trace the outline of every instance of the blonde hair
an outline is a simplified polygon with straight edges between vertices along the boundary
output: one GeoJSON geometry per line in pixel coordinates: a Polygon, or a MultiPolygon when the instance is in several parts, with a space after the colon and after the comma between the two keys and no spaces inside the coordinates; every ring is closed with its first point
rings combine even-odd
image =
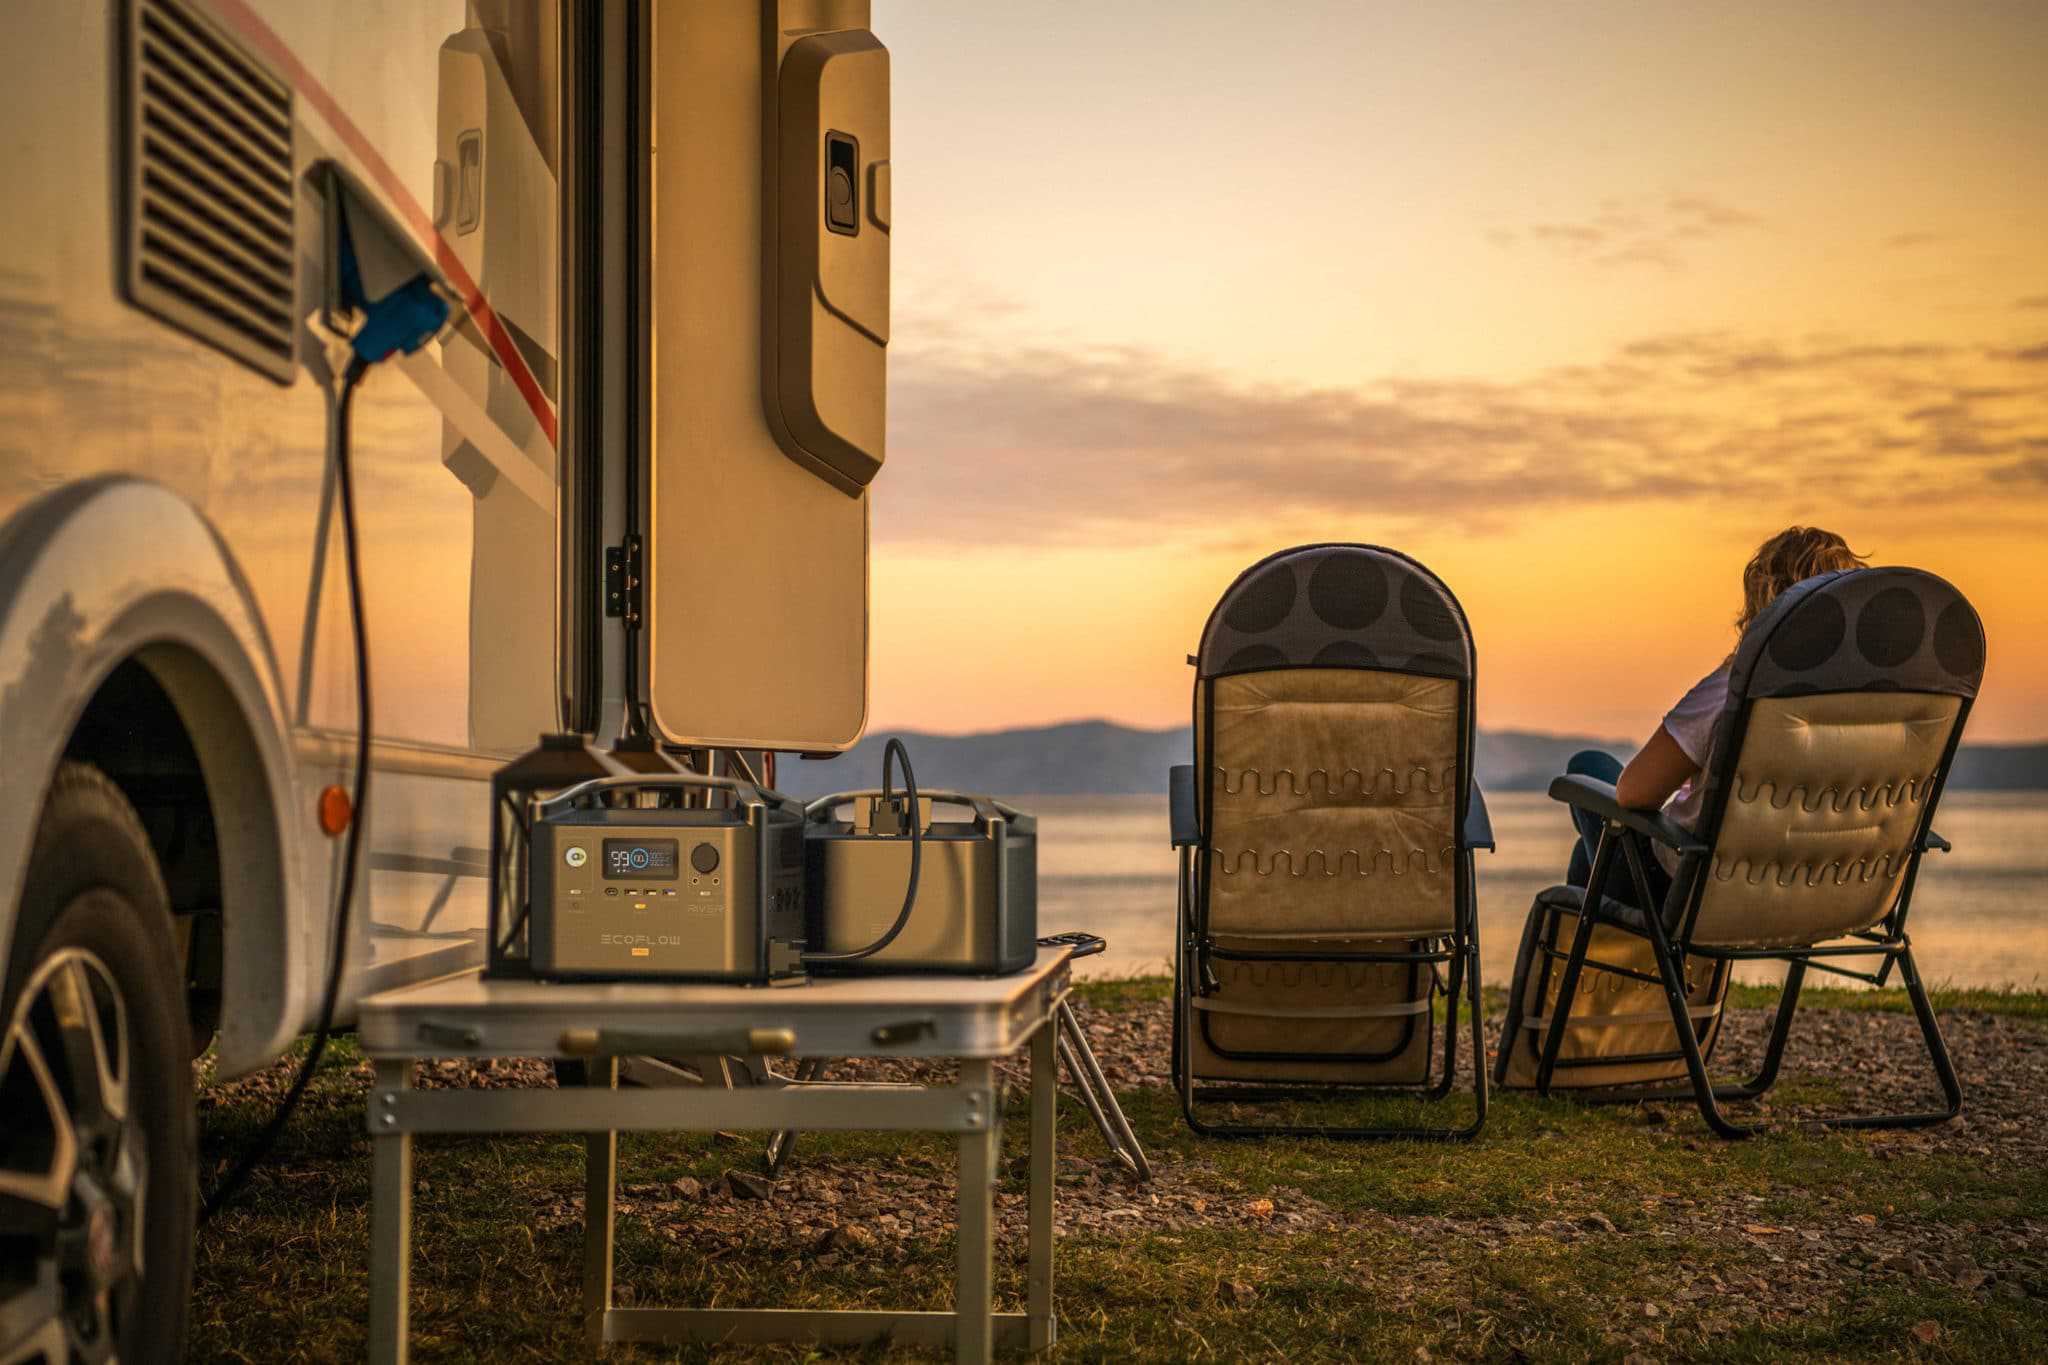
{"type": "Polygon", "coordinates": [[[1770,537],[1758,548],[1743,571],[1743,608],[1736,622],[1738,631],[1746,630],[1756,617],[1793,584],[1818,574],[1869,566],[1838,534],[1815,527],[1793,526],[1770,537]]]}

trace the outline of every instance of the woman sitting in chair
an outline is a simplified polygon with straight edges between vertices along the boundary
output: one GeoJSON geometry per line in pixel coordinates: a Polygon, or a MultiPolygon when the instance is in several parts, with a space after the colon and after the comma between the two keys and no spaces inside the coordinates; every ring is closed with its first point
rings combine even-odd
{"type": "MultiPolygon", "coordinates": [[[[1599,749],[1580,751],[1567,764],[1567,772],[1613,783],[1620,805],[1636,808],[1663,808],[1666,816],[1690,829],[1699,815],[1704,791],[1695,780],[1706,764],[1715,725],[1726,705],[1733,651],[1668,710],[1656,732],[1626,764],[1599,749]]],[[[1743,608],[1735,623],[1737,636],[1786,589],[1807,578],[1834,571],[1868,567],[1840,535],[1819,528],[1794,526],[1766,539],[1746,565],[1743,576],[1743,608]]],[[[1574,806],[1570,811],[1579,835],[1566,881],[1573,886],[1587,886],[1602,827],[1600,818],[1574,806]]],[[[1652,893],[1661,903],[1676,869],[1676,853],[1657,842],[1655,859],[1645,869],[1652,893]]],[[[1629,876],[1610,876],[1604,893],[1611,899],[1632,903],[1637,899],[1629,876]]]]}

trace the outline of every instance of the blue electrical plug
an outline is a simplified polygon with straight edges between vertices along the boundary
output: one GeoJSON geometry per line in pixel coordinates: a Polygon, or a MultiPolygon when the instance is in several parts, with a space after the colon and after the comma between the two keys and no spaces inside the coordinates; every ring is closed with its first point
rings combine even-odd
{"type": "Polygon", "coordinates": [[[353,180],[331,163],[325,168],[330,238],[334,254],[331,264],[329,318],[344,310],[360,317],[349,342],[358,364],[368,367],[400,351],[411,355],[435,337],[448,322],[451,311],[449,296],[430,260],[353,180]],[[358,226],[374,238],[367,246],[374,267],[366,271],[354,233],[358,226]],[[383,291],[372,298],[372,274],[383,291]]]}

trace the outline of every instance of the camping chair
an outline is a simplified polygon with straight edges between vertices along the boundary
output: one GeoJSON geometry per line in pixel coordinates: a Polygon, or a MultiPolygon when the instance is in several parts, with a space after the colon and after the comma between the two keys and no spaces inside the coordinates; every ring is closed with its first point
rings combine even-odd
{"type": "Polygon", "coordinates": [[[1932,575],[1907,568],[1873,568],[1818,576],[1793,586],[1751,624],[1733,656],[1728,703],[1710,744],[1700,827],[1687,831],[1656,811],[1621,808],[1611,785],[1577,775],[1553,781],[1549,794],[1606,821],[1586,888],[1555,887],[1539,895],[1528,924],[1511,993],[1496,1078],[1505,1085],[1579,1091],[1595,1099],[1694,1098],[1709,1125],[1723,1137],[1744,1137],[1765,1125],[1731,1123],[1720,1103],[1759,1098],[1777,1077],[1802,984],[1810,969],[1884,986],[1896,968],[1915,1013],[1947,1104],[1934,1112],[1826,1117],[1821,1124],[1843,1127],[1915,1127],[1946,1121],[1960,1111],[1961,1091],[1905,933],[1912,891],[1923,852],[1950,847],[1931,828],[1932,817],[1982,675],[1986,648],[1978,616],[1954,587],[1932,575]],[[1759,1073],[1747,1083],[1715,1085],[1706,1070],[1733,964],[1782,960],[1787,974],[1759,1073]],[[1645,873],[1653,839],[1677,851],[1678,866],[1668,895],[1656,902],[1645,873]],[[1881,959],[1874,972],[1843,966],[1844,959],[1881,959]],[[1649,1088],[1683,1078],[1689,1088],[1649,1088]],[[1632,883],[1633,897],[1608,894],[1632,883]]]}
{"type": "Polygon", "coordinates": [[[1483,800],[1472,779],[1474,652],[1464,613],[1444,583],[1406,555],[1364,545],[1318,544],[1280,552],[1249,568],[1224,594],[1207,621],[1194,664],[1194,764],[1170,772],[1173,841],[1180,851],[1173,1057],[1175,1081],[1189,1126],[1202,1135],[1471,1138],[1484,1122],[1486,1095],[1472,850],[1493,847],[1483,800]],[[1335,1101],[1386,1089],[1442,1100],[1454,1086],[1460,985],[1469,990],[1476,1113],[1468,1127],[1262,1126],[1202,1117],[1203,1105],[1335,1101]],[[1442,1074],[1433,1074],[1438,996],[1443,1010],[1442,1074]]]}

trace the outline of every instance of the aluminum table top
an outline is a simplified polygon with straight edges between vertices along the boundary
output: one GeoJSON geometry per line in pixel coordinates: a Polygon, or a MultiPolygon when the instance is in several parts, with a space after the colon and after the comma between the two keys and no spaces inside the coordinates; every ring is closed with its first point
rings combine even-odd
{"type": "Polygon", "coordinates": [[[570,1030],[602,1029],[681,1040],[762,1028],[789,1029],[795,1036],[789,1055],[833,1058],[867,1056],[1002,1058],[1015,1053],[1069,989],[1071,949],[1041,948],[1031,968],[1002,978],[911,975],[811,979],[800,984],[763,987],[669,982],[609,983],[488,980],[477,971],[371,995],[358,1005],[360,1046],[372,1057],[564,1056],[563,1035],[570,1030]]]}

